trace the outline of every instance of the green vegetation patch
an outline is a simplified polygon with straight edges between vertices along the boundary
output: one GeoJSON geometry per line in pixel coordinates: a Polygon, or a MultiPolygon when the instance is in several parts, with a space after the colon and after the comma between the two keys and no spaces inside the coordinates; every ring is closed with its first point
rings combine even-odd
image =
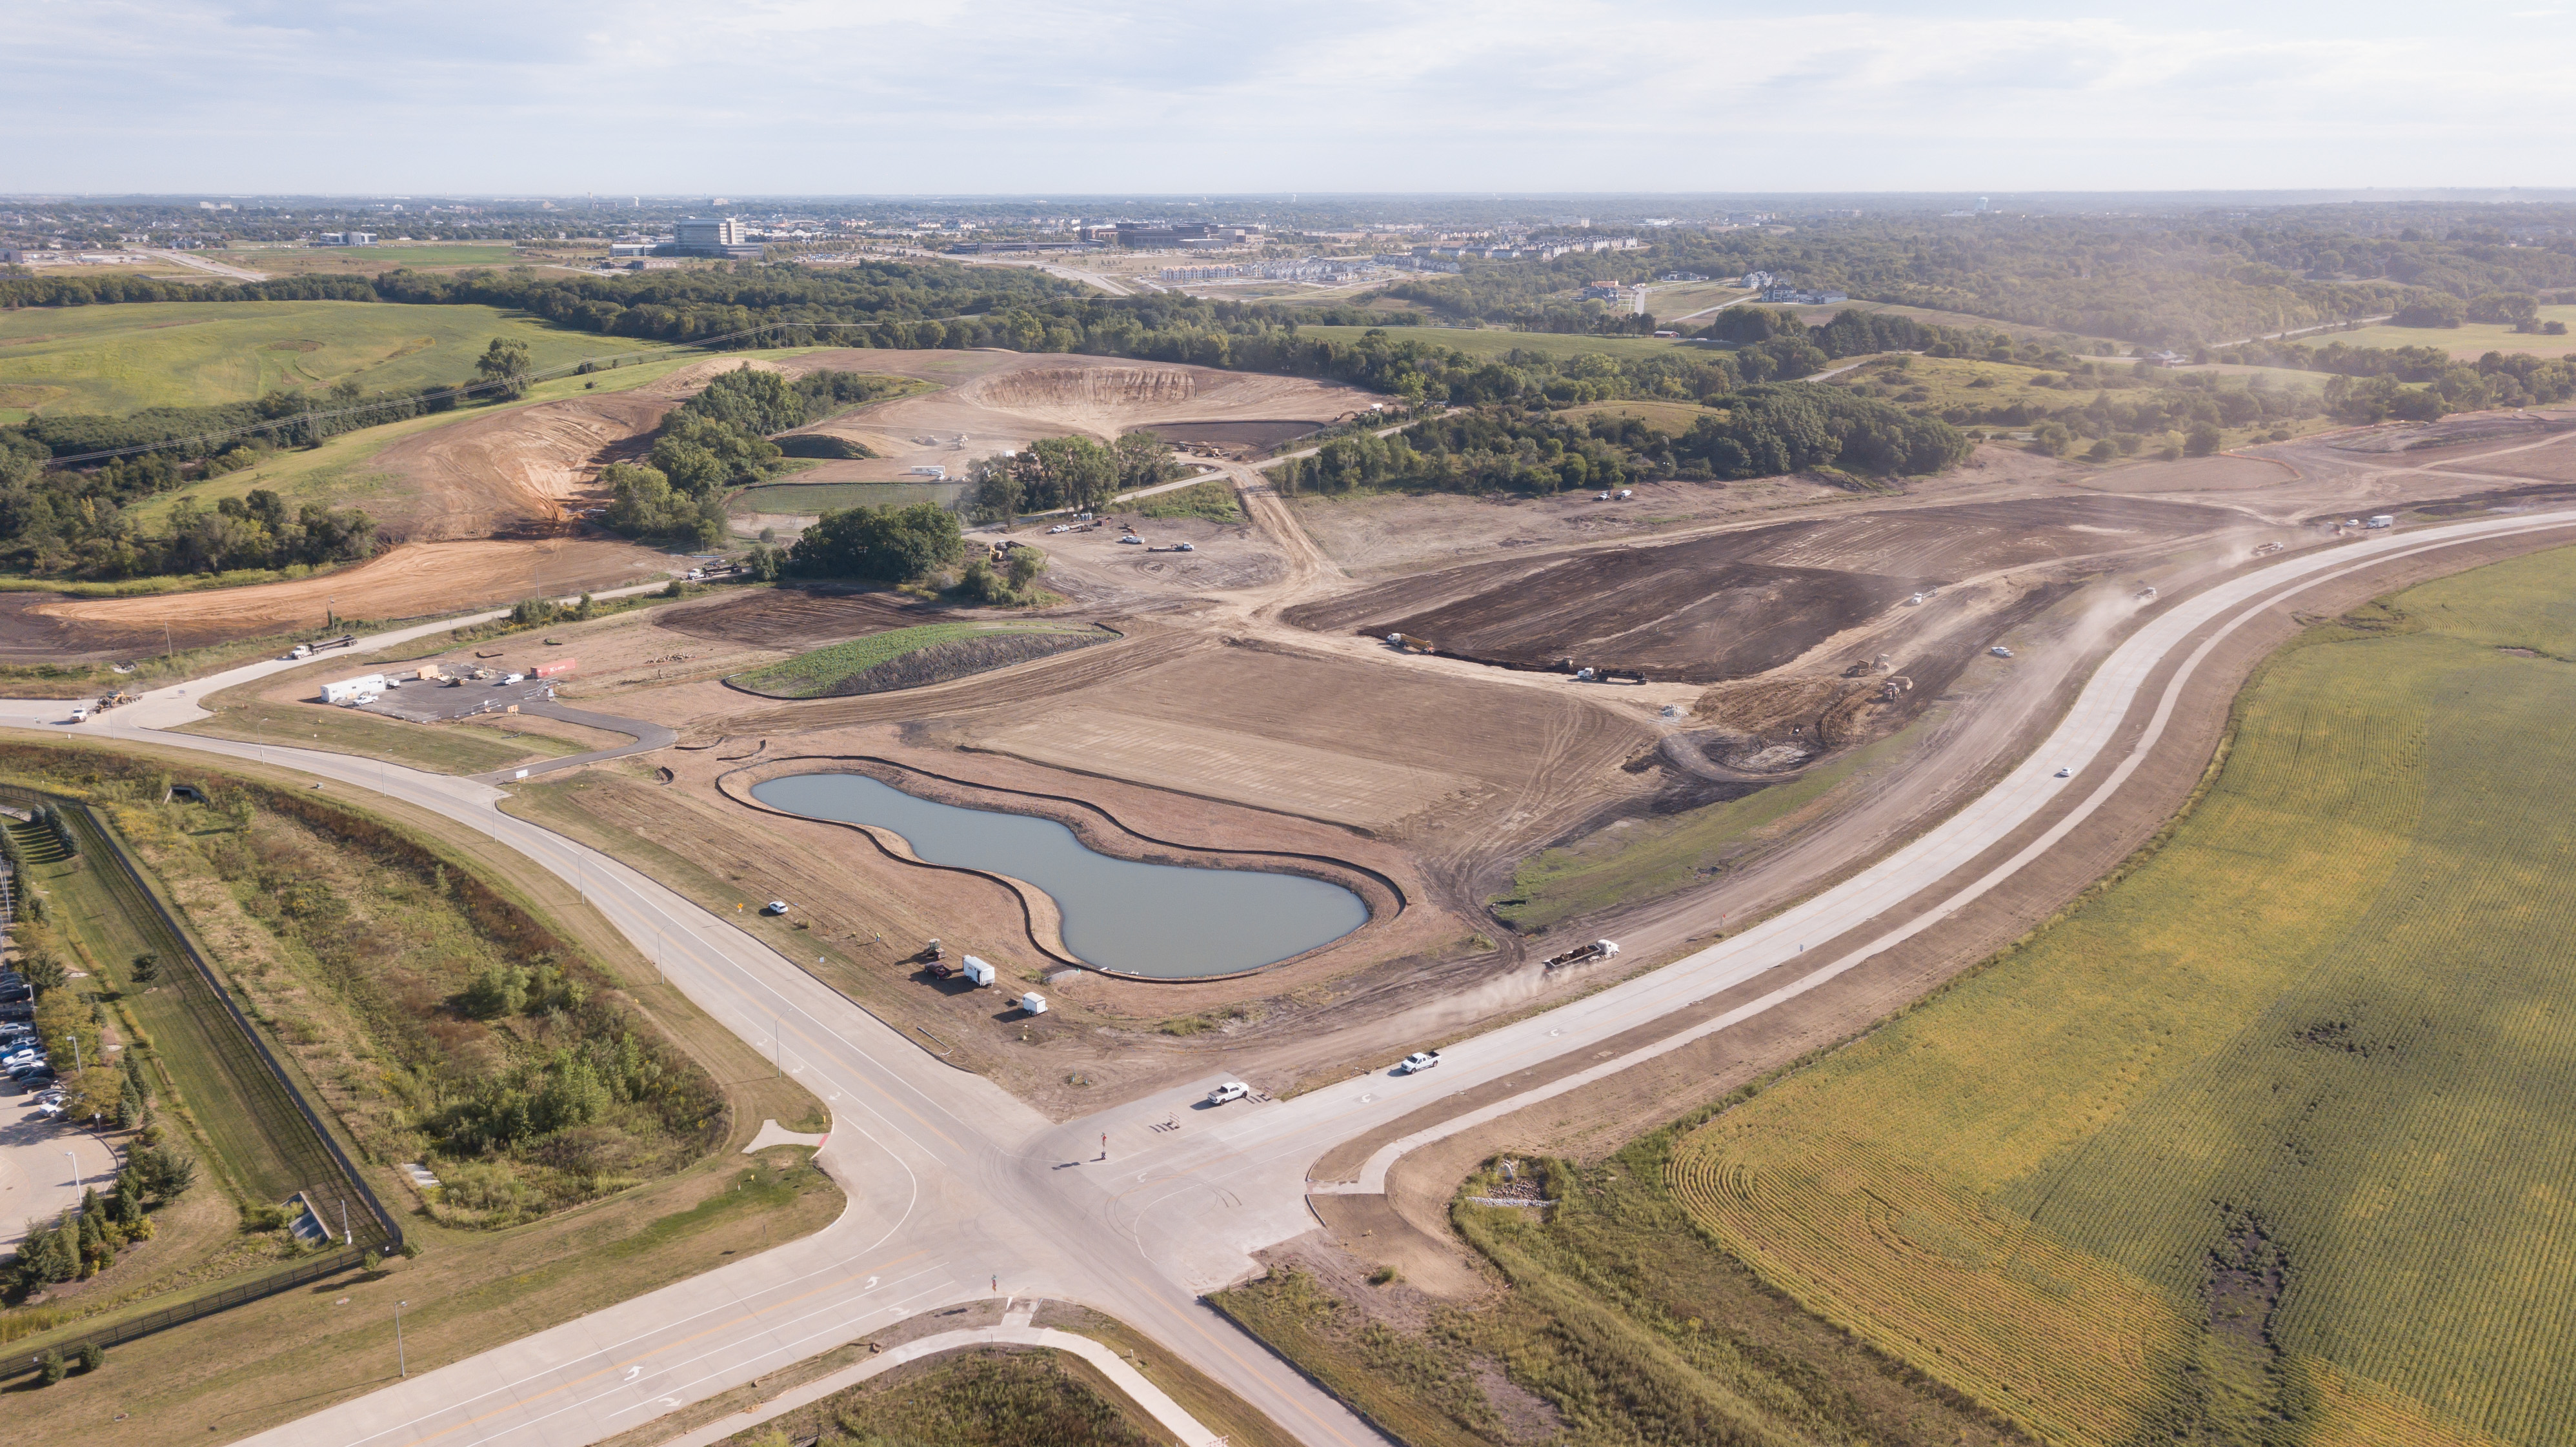
{"type": "Polygon", "coordinates": [[[901,1367],[727,1439],[728,1447],[787,1447],[794,1443],[818,1443],[822,1447],[1160,1447],[1151,1419],[1136,1411],[1088,1365],[1052,1352],[979,1348],[901,1367]]]}
{"type": "Polygon", "coordinates": [[[1490,903],[1495,915],[1517,929],[1533,932],[1617,904],[1657,898],[1688,888],[1724,871],[1740,854],[1778,831],[1779,824],[1823,798],[1856,772],[1893,758],[1909,736],[1901,734],[1831,763],[1739,798],[1667,815],[1619,822],[1567,845],[1550,848],[1521,862],[1508,892],[1490,903]]]}
{"type": "Polygon", "coordinates": [[[1665,1162],[1679,1131],[1663,1130],[1586,1170],[1558,1161],[1515,1161],[1507,1177],[1497,1163],[1469,1177],[1451,1211],[1453,1225],[1509,1283],[1509,1289],[1471,1309],[1410,1299],[1390,1269],[1339,1289],[1295,1265],[1211,1297],[1211,1302],[1408,1447],[1516,1447],[1520,1444],[1896,1444],[1925,1447],[2026,1442],[2006,1424],[1955,1399],[1787,1302],[1698,1234],[1665,1183],[1665,1162]],[[1529,1206],[1487,1206],[1491,1199],[1527,1199],[1529,1206]]]}
{"type": "Polygon", "coordinates": [[[1157,519],[1195,518],[1224,523],[1241,522],[1243,517],[1235,488],[1226,481],[1211,480],[1136,500],[1130,505],[1141,517],[1157,519]]]}
{"type": "Polygon", "coordinates": [[[730,686],[768,697],[796,699],[853,695],[938,682],[1073,648],[1083,647],[1119,636],[1108,630],[1084,623],[956,621],[921,625],[856,638],[725,679],[730,686]]]}
{"type": "Polygon", "coordinates": [[[603,345],[604,339],[489,306],[419,306],[349,301],[150,302],[0,311],[0,386],[44,388],[40,413],[122,413],[155,406],[204,406],[253,400],[271,391],[324,387],[351,377],[369,392],[471,381],[476,358],[494,337],[525,341],[538,370],[573,363],[609,350],[656,350],[655,343],[603,345]]]}
{"type": "Polygon", "coordinates": [[[2562,549],[2424,585],[2303,637],[2246,693],[2223,772],[2161,850],[2056,924],[1933,1002],[1773,1087],[1686,1140],[1672,1169],[1695,1218],[1777,1286],[1867,1340],[2059,1441],[2257,1440],[2261,1421],[2301,1423],[2299,1440],[2442,1442],[2480,1432],[2515,1441],[2562,1441],[2576,1377],[2560,1272],[2534,1266],[2567,1254],[2560,1165],[2576,1147],[2576,1021],[2564,1009],[2564,940],[2576,922],[2566,863],[2576,852],[2576,741],[2562,725],[2576,695],[2576,554],[2562,549]]]}

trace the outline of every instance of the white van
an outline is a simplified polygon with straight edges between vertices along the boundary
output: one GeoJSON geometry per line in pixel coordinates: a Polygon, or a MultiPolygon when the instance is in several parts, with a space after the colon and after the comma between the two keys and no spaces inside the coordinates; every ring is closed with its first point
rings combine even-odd
{"type": "Polygon", "coordinates": [[[85,721],[90,717],[91,711],[90,705],[83,703],[74,705],[70,712],[69,722],[77,724],[85,721]]]}

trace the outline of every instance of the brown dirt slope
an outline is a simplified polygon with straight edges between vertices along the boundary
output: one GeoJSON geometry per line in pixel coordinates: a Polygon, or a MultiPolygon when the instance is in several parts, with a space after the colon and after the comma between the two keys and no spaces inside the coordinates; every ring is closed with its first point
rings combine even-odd
{"type": "Polygon", "coordinates": [[[47,641],[91,650],[156,651],[168,640],[181,648],[302,631],[320,632],[329,616],[381,620],[430,616],[542,594],[560,594],[645,582],[672,566],[667,555],[620,541],[598,539],[486,540],[403,545],[358,566],[298,580],[240,588],[114,599],[45,598],[4,622],[44,632],[47,641]]]}

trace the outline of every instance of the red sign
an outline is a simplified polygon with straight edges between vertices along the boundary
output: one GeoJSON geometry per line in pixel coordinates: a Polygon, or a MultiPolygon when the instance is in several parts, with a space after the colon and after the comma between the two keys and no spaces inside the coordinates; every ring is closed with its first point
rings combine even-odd
{"type": "Polygon", "coordinates": [[[553,677],[573,671],[577,667],[578,659],[567,658],[539,666],[533,671],[536,677],[553,677]]]}

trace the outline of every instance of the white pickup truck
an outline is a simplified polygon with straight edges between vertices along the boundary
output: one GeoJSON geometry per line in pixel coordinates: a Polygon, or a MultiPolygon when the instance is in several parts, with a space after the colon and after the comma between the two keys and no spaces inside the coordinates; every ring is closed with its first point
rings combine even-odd
{"type": "Polygon", "coordinates": [[[1440,1062],[1439,1051],[1422,1051],[1408,1055],[1397,1067],[1397,1072],[1403,1074],[1414,1074],[1436,1067],[1440,1062]]]}

